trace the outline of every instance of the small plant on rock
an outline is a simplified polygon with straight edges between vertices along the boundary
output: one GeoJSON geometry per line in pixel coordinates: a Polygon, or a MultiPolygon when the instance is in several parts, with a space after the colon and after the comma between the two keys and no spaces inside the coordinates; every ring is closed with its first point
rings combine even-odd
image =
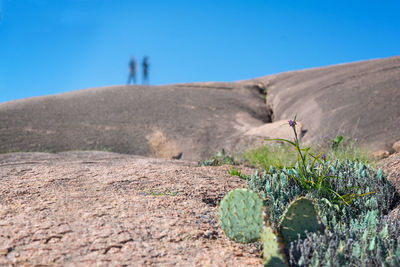
{"type": "Polygon", "coordinates": [[[318,144],[313,146],[313,150],[327,155],[330,159],[343,161],[348,160],[360,162],[375,166],[376,162],[371,155],[371,152],[367,145],[361,143],[358,138],[344,137],[339,135],[331,139],[327,136],[324,137],[322,141],[318,144]]]}
{"type": "MultiPolygon", "coordinates": [[[[287,174],[297,182],[301,183],[304,188],[308,191],[316,191],[320,197],[324,197],[331,202],[348,204],[356,197],[367,195],[372,193],[372,192],[361,194],[356,194],[351,192],[351,188],[334,188],[329,180],[333,178],[340,179],[342,178],[333,176],[327,174],[329,167],[326,163],[326,155],[324,154],[313,155],[310,151],[311,147],[301,148],[301,147],[296,129],[296,116],[293,120],[289,120],[289,126],[293,129],[295,137],[293,141],[285,139],[266,139],[272,141],[280,141],[285,142],[295,147],[297,155],[298,173],[294,172],[288,172],[287,174]],[[311,164],[309,165],[308,156],[312,158],[311,164]]],[[[334,146],[338,145],[342,140],[344,138],[340,136],[333,144],[334,146]]]]}
{"type": "Polygon", "coordinates": [[[293,166],[296,162],[296,156],[291,149],[286,143],[271,143],[263,146],[248,150],[243,153],[243,157],[249,165],[264,169],[264,170],[268,170],[270,166],[293,166]]]}
{"type": "MultiPolygon", "coordinates": [[[[295,129],[295,140],[274,139],[286,142],[295,147],[298,161],[294,167],[281,167],[271,166],[262,173],[256,173],[247,177],[246,182],[249,189],[239,189],[231,191],[221,202],[218,214],[219,225],[229,237],[238,242],[261,242],[266,266],[400,266],[400,228],[399,217],[389,212],[398,204],[399,197],[395,188],[380,169],[376,169],[360,161],[340,160],[330,161],[324,154],[313,155],[308,148],[302,148],[299,143],[295,129]]],[[[295,127],[296,119],[289,121],[290,127],[295,127]]],[[[334,149],[340,149],[341,141],[337,139],[338,146],[334,149]]]]}
{"type": "Polygon", "coordinates": [[[223,150],[222,148],[221,152],[219,152],[214,156],[213,156],[209,159],[200,161],[198,162],[198,166],[219,166],[227,164],[228,165],[235,165],[236,163],[235,159],[230,155],[227,155],[224,148],[223,150]]]}

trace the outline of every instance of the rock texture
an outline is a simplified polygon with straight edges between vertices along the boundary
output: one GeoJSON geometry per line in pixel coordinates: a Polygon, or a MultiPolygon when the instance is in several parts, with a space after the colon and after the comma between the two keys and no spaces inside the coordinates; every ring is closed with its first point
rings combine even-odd
{"type": "Polygon", "coordinates": [[[46,151],[56,152],[72,150],[101,150],[138,155],[171,158],[182,153],[182,160],[199,160],[207,158],[224,148],[227,152],[240,140],[242,133],[255,126],[259,126],[269,120],[263,97],[256,88],[230,83],[201,83],[199,84],[189,84],[158,86],[115,86],[82,90],[56,95],[23,99],[0,104],[0,152],[21,151],[41,152],[46,151]]]}
{"type": "Polygon", "coordinates": [[[395,152],[400,153],[400,141],[398,141],[394,143],[392,147],[395,152]]]}
{"type": "Polygon", "coordinates": [[[355,137],[371,146],[374,151],[381,150],[391,151],[393,143],[400,140],[400,63],[400,57],[382,59],[358,62],[277,74],[249,80],[229,83],[194,83],[159,86],[114,86],[90,89],[50,96],[24,99],[0,104],[0,152],[23,151],[109,150],[120,153],[170,158],[182,155],[183,160],[199,160],[207,158],[224,148],[229,153],[254,143],[245,134],[263,129],[263,135],[268,136],[262,126],[272,118],[276,121],[292,119],[297,113],[298,121],[302,122],[305,142],[318,142],[326,135],[333,137],[340,134],[346,137],[355,137]],[[264,88],[267,88],[267,104],[264,100],[264,88]]]}
{"type": "MultiPolygon", "coordinates": [[[[294,134],[293,130],[290,126],[289,128],[288,121],[290,120],[279,120],[281,121],[277,121],[270,123],[268,123],[258,127],[255,127],[244,133],[245,136],[254,136],[264,138],[275,139],[280,138],[284,139],[291,140],[294,138],[294,134]]],[[[302,125],[299,121],[296,124],[296,131],[300,138],[302,135],[302,125]]]]}
{"type": "Polygon", "coordinates": [[[227,167],[198,167],[189,162],[155,159],[101,152],[69,152],[58,154],[34,153],[16,153],[0,155],[0,266],[261,266],[262,259],[257,257],[255,249],[248,245],[239,245],[228,240],[217,225],[217,203],[229,190],[244,186],[243,180],[226,174],[227,167]]]}
{"type": "Polygon", "coordinates": [[[372,152],[371,155],[373,159],[377,160],[381,160],[386,158],[389,157],[390,154],[389,151],[383,150],[377,150],[379,151],[372,152]]]}
{"type": "Polygon", "coordinates": [[[381,161],[381,166],[380,166],[383,170],[388,176],[388,179],[394,184],[396,188],[400,195],[400,153],[396,153],[385,159],[381,161]]]}
{"type": "Polygon", "coordinates": [[[247,84],[257,84],[262,83],[267,89],[267,104],[272,107],[274,120],[293,118],[297,114],[298,120],[302,122],[304,130],[308,130],[303,140],[310,142],[318,142],[323,136],[328,135],[333,137],[338,134],[348,137],[354,137],[369,145],[375,150],[392,150],[392,144],[400,139],[400,57],[393,57],[383,59],[371,60],[289,72],[244,81],[240,83],[247,84]]]}
{"type": "MultiPolygon", "coordinates": [[[[64,94],[18,100],[0,104],[0,152],[19,151],[111,150],[116,152],[165,158],[182,158],[184,161],[156,159],[103,152],[65,152],[57,154],[37,153],[12,153],[0,155],[0,266],[261,266],[262,262],[253,246],[231,243],[217,226],[217,203],[229,190],[244,186],[244,181],[226,174],[227,167],[198,167],[186,160],[197,160],[206,158],[223,148],[236,151],[250,144],[253,138],[291,137],[287,121],[297,115],[300,131],[307,142],[316,142],[325,135],[341,134],[347,137],[356,137],[379,150],[391,150],[394,142],[400,139],[400,56],[386,59],[360,62],[286,73],[231,83],[199,83],[161,86],[118,86],[88,89],[64,94]],[[267,103],[263,99],[264,87],[268,88],[267,103]],[[276,123],[265,125],[272,117],[276,123]]],[[[400,192],[400,153],[383,160],[382,167],[400,192]]]]}
{"type": "Polygon", "coordinates": [[[399,199],[397,205],[397,207],[393,209],[390,213],[390,218],[398,218],[399,215],[400,217],[400,153],[396,153],[394,154],[393,154],[389,157],[385,159],[380,162],[380,166],[384,172],[388,177],[388,180],[392,182],[395,187],[396,188],[399,195],[399,199]]]}

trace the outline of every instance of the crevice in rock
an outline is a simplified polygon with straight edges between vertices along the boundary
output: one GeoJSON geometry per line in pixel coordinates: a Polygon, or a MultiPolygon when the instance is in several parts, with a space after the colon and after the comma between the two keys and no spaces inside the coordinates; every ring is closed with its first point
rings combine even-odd
{"type": "Polygon", "coordinates": [[[0,255],[4,255],[2,256],[7,257],[9,253],[10,254],[14,249],[14,247],[8,247],[2,251],[0,251],[0,255]]]}
{"type": "Polygon", "coordinates": [[[53,238],[60,239],[64,236],[60,235],[53,235],[48,237],[47,237],[44,243],[46,244],[50,242],[50,240],[55,239],[53,238]]]}
{"type": "Polygon", "coordinates": [[[265,113],[263,120],[264,123],[270,123],[274,121],[274,114],[273,109],[271,105],[267,103],[268,91],[268,85],[261,82],[260,83],[252,85],[251,88],[255,89],[264,99],[265,105],[265,111],[262,113],[265,113]]]}
{"type": "Polygon", "coordinates": [[[201,199],[203,203],[207,204],[208,206],[215,207],[219,205],[219,203],[224,196],[224,194],[220,194],[216,196],[214,195],[209,195],[206,193],[202,193],[202,199],[201,199]]]}
{"type": "Polygon", "coordinates": [[[110,249],[115,248],[120,249],[124,246],[120,245],[111,245],[107,247],[103,253],[103,254],[107,254],[109,250],[112,250],[110,249]]]}
{"type": "Polygon", "coordinates": [[[274,122],[274,114],[272,106],[266,102],[265,105],[266,103],[266,113],[267,113],[266,117],[268,121],[268,123],[274,122]]]}
{"type": "Polygon", "coordinates": [[[131,238],[129,239],[118,242],[121,244],[125,244],[129,242],[133,242],[133,239],[131,238]]]}
{"type": "Polygon", "coordinates": [[[219,198],[204,197],[203,199],[202,197],[202,202],[212,207],[216,207],[218,204],[220,200],[219,198]]]}

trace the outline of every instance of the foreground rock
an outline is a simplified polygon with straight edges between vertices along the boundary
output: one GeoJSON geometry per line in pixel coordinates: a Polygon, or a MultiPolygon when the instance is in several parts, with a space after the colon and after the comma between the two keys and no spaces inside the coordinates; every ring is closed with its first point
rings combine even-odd
{"type": "Polygon", "coordinates": [[[229,241],[217,225],[217,204],[223,195],[231,189],[244,186],[243,180],[226,174],[226,167],[197,167],[188,162],[161,160],[99,152],[70,152],[58,154],[34,153],[16,153],[0,155],[0,266],[123,266],[238,266],[261,265],[261,259],[257,258],[250,246],[239,245],[229,241]]]}
{"type": "Polygon", "coordinates": [[[371,155],[373,159],[377,160],[381,160],[386,158],[389,157],[390,154],[389,151],[383,150],[377,150],[379,151],[372,152],[371,155]]]}
{"type": "Polygon", "coordinates": [[[380,162],[380,166],[383,170],[388,176],[388,180],[392,182],[395,186],[400,195],[400,153],[395,153],[389,157],[385,159],[384,159],[380,162]]]}
{"type": "Polygon", "coordinates": [[[394,153],[396,154],[392,154],[389,158],[384,159],[380,162],[380,166],[385,173],[388,177],[388,179],[395,187],[398,193],[398,197],[399,199],[397,203],[395,203],[396,207],[390,213],[391,218],[398,218],[399,215],[400,217],[400,153],[394,153]]]}
{"type": "Polygon", "coordinates": [[[393,149],[396,153],[400,153],[400,141],[398,141],[394,143],[392,147],[393,149]]]}

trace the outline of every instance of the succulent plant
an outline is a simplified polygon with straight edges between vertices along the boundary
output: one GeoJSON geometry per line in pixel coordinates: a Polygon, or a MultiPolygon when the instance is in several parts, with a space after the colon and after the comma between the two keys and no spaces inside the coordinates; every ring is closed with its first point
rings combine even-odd
{"type": "Polygon", "coordinates": [[[283,267],[287,266],[284,261],[283,261],[281,257],[275,256],[272,257],[267,259],[264,263],[264,267],[283,267]]]}
{"type": "Polygon", "coordinates": [[[387,179],[382,170],[376,170],[362,163],[347,161],[325,162],[330,165],[326,175],[339,177],[331,178],[327,181],[339,191],[345,188],[354,188],[354,193],[359,194],[367,192],[373,192],[373,194],[356,198],[348,205],[338,205],[305,189],[288,175],[297,175],[298,168],[278,168],[272,167],[263,173],[254,174],[246,180],[248,187],[258,193],[265,201],[265,205],[269,207],[266,211],[272,227],[279,229],[279,224],[282,220],[282,214],[290,212],[288,208],[292,201],[302,196],[313,199],[319,216],[326,229],[322,232],[309,232],[302,238],[285,244],[285,254],[289,266],[400,266],[400,221],[396,218],[388,219],[387,215],[397,204],[398,196],[394,187],[387,179]]]}
{"type": "Polygon", "coordinates": [[[222,149],[220,153],[219,151],[215,156],[213,156],[209,159],[203,160],[198,162],[198,166],[219,166],[227,164],[230,165],[237,165],[237,163],[234,158],[233,156],[229,155],[226,154],[225,149],[222,149]]]}
{"type": "Polygon", "coordinates": [[[303,197],[292,202],[288,207],[283,217],[279,230],[280,235],[279,237],[275,234],[273,229],[264,225],[263,206],[263,202],[259,196],[254,192],[248,189],[235,189],[227,194],[220,203],[219,212],[219,224],[229,238],[237,242],[244,243],[254,242],[261,239],[263,247],[263,255],[266,260],[264,266],[286,266],[282,246],[279,241],[283,237],[284,242],[288,243],[301,237],[305,237],[306,231],[311,232],[317,231],[320,227],[317,215],[312,201],[303,197]]]}
{"type": "Polygon", "coordinates": [[[297,199],[290,203],[283,216],[279,226],[279,230],[285,242],[289,243],[299,238],[303,238],[306,236],[306,232],[316,232],[321,229],[317,214],[312,200],[302,197],[297,199]]]}
{"type": "MultiPolygon", "coordinates": [[[[295,167],[271,167],[262,174],[257,173],[246,179],[247,185],[264,199],[264,204],[268,206],[267,215],[271,226],[278,229],[278,233],[284,242],[284,252],[289,266],[400,266],[400,216],[388,213],[399,204],[400,198],[394,186],[387,179],[381,170],[376,170],[359,161],[327,161],[325,157],[315,156],[309,153],[309,148],[301,148],[295,127],[296,117],[288,123],[293,129],[295,136],[294,141],[283,139],[267,139],[271,141],[284,141],[296,147],[298,163],[295,167]],[[323,232],[319,224],[318,215],[326,227],[323,232]],[[309,199],[314,199],[318,213],[317,215],[313,202],[309,199]],[[308,155],[313,158],[310,163],[307,159],[308,155]]],[[[265,250],[264,254],[267,258],[264,266],[284,266],[279,255],[275,255],[278,249],[272,230],[265,230],[262,236],[265,250]]],[[[332,149],[336,150],[344,138],[339,136],[332,142],[332,149]]]]}
{"type": "Polygon", "coordinates": [[[340,228],[336,233],[328,230],[321,234],[307,234],[307,237],[291,244],[290,250],[292,255],[295,255],[298,250],[300,257],[290,257],[289,261],[292,266],[321,266],[317,263],[323,262],[325,266],[400,266],[400,230],[398,218],[390,223],[386,216],[377,217],[376,212],[371,211],[369,218],[354,220],[353,225],[358,227],[340,228]]]}
{"type": "Polygon", "coordinates": [[[286,266],[284,259],[284,258],[281,253],[281,248],[278,238],[270,227],[264,227],[263,231],[261,234],[261,239],[263,246],[263,255],[264,259],[266,259],[264,266],[286,266]]]}
{"type": "Polygon", "coordinates": [[[298,172],[297,168],[283,168],[281,169],[273,167],[263,173],[256,173],[250,176],[246,181],[248,188],[258,193],[264,199],[266,199],[265,205],[269,207],[267,215],[271,223],[274,228],[278,227],[282,215],[289,203],[300,196],[304,196],[315,200],[318,211],[324,225],[334,228],[339,220],[341,224],[349,225],[352,219],[359,216],[362,217],[370,210],[379,210],[379,214],[386,214],[394,207],[397,197],[395,188],[386,178],[380,169],[376,170],[362,163],[348,161],[342,162],[336,162],[325,162],[330,166],[326,175],[339,177],[337,178],[329,178],[327,182],[331,183],[336,190],[340,191],[344,188],[353,188],[354,194],[360,194],[368,192],[374,192],[372,194],[354,199],[349,205],[341,206],[337,205],[322,197],[318,197],[314,192],[309,192],[299,183],[290,178],[288,174],[297,176],[298,172]]]}
{"type": "Polygon", "coordinates": [[[218,217],[220,226],[224,231],[227,237],[237,242],[244,243],[256,242],[260,237],[261,232],[264,224],[263,215],[263,201],[256,193],[248,189],[235,189],[227,194],[222,200],[219,207],[218,217]]]}

